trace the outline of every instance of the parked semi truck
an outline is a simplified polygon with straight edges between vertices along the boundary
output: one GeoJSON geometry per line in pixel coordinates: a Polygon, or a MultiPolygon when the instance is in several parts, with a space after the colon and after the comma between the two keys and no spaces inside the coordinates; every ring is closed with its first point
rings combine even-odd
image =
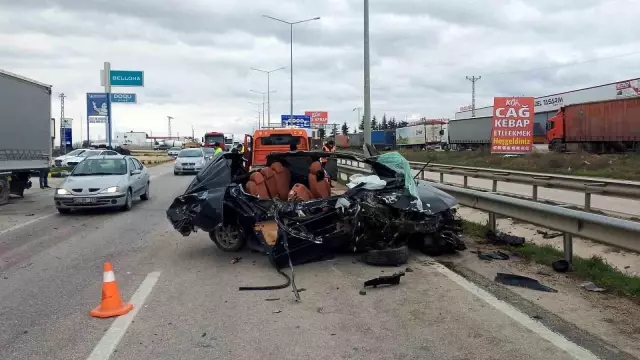
{"type": "Polygon", "coordinates": [[[0,125],[0,205],[8,202],[11,193],[22,197],[25,190],[31,187],[30,177],[32,173],[36,173],[49,167],[52,153],[51,106],[51,86],[14,74],[0,70],[0,125]]]}
{"type": "Polygon", "coordinates": [[[635,97],[570,105],[561,108],[556,115],[549,119],[547,125],[547,139],[549,143],[549,151],[583,150],[596,153],[611,152],[640,151],[640,98],[635,97]]]}

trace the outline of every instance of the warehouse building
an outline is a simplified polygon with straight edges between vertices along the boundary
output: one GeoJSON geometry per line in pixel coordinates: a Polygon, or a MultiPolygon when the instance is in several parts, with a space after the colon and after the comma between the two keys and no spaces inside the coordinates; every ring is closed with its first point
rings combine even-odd
{"type": "MultiPolygon", "coordinates": [[[[545,141],[547,120],[555,115],[561,107],[568,105],[615,99],[625,97],[640,96],[640,79],[632,79],[550,95],[535,98],[535,113],[534,142],[539,143],[545,141]]],[[[491,120],[493,112],[493,106],[480,108],[476,108],[475,117],[471,117],[472,111],[466,108],[456,113],[453,120],[449,124],[448,135],[450,144],[490,144],[491,126],[491,120]]]]}

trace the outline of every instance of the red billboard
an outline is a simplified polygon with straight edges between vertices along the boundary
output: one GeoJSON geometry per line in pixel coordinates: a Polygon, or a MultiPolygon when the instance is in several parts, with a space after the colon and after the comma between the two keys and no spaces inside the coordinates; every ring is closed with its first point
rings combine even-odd
{"type": "Polygon", "coordinates": [[[534,106],[535,99],[532,97],[494,97],[491,143],[491,153],[501,153],[518,154],[531,152],[533,148],[534,106]]]}
{"type": "Polygon", "coordinates": [[[311,122],[311,126],[312,125],[328,124],[328,112],[324,111],[307,111],[306,110],[305,115],[310,117],[311,122]]]}

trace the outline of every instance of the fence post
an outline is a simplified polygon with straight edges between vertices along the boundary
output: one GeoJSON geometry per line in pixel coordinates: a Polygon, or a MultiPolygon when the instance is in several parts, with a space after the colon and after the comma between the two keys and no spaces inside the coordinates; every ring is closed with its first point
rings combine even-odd
{"type": "Polygon", "coordinates": [[[420,172],[421,180],[425,180],[425,172],[423,171],[420,172]]]}
{"type": "Polygon", "coordinates": [[[441,172],[440,175],[440,183],[444,183],[444,173],[441,172]]]}
{"type": "Polygon", "coordinates": [[[534,201],[538,201],[538,185],[533,184],[532,195],[532,200],[534,201]]]}
{"type": "Polygon", "coordinates": [[[497,192],[497,186],[498,180],[495,180],[495,178],[492,182],[492,192],[497,192]]]}
{"type": "Polygon", "coordinates": [[[590,211],[591,209],[591,194],[588,189],[585,193],[584,207],[586,211],[590,211]]]}
{"type": "Polygon", "coordinates": [[[497,234],[497,226],[496,217],[495,213],[489,213],[489,217],[488,226],[489,228],[492,232],[497,234]]]}
{"type": "Polygon", "coordinates": [[[463,178],[463,187],[466,188],[468,187],[468,176],[465,175],[463,178]]]}
{"type": "Polygon", "coordinates": [[[570,264],[572,263],[573,247],[572,234],[568,233],[563,233],[563,237],[564,259],[570,264]]]}

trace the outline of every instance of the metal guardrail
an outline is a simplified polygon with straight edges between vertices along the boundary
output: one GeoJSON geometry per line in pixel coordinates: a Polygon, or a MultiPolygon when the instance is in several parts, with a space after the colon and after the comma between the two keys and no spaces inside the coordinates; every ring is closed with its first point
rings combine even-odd
{"type": "MultiPolygon", "coordinates": [[[[459,204],[489,213],[489,228],[495,232],[497,230],[496,215],[501,215],[557,231],[563,232],[564,248],[565,259],[571,263],[573,254],[573,236],[577,236],[613,246],[633,251],[640,252],[640,223],[586,212],[573,210],[537,202],[454,186],[431,182],[433,186],[450,194],[456,198],[459,204]]],[[[371,170],[342,164],[338,168],[340,178],[344,180],[343,175],[348,179],[350,175],[358,173],[367,173],[371,170]]]]}
{"type": "MultiPolygon", "coordinates": [[[[531,199],[538,202],[538,188],[541,187],[566,190],[584,193],[584,206],[585,210],[591,211],[591,194],[606,196],[640,199],[640,183],[620,180],[591,178],[585,177],[527,172],[507,170],[448,165],[442,164],[429,164],[425,168],[426,163],[416,162],[410,162],[412,169],[420,171],[425,167],[423,172],[419,173],[419,178],[425,180],[425,172],[440,173],[440,183],[444,183],[444,175],[455,175],[463,177],[463,188],[468,188],[468,178],[474,178],[492,180],[492,191],[496,193],[498,182],[505,182],[532,185],[531,199]]],[[[362,167],[363,163],[347,160],[342,160],[342,164],[358,167],[362,167]]]]}

